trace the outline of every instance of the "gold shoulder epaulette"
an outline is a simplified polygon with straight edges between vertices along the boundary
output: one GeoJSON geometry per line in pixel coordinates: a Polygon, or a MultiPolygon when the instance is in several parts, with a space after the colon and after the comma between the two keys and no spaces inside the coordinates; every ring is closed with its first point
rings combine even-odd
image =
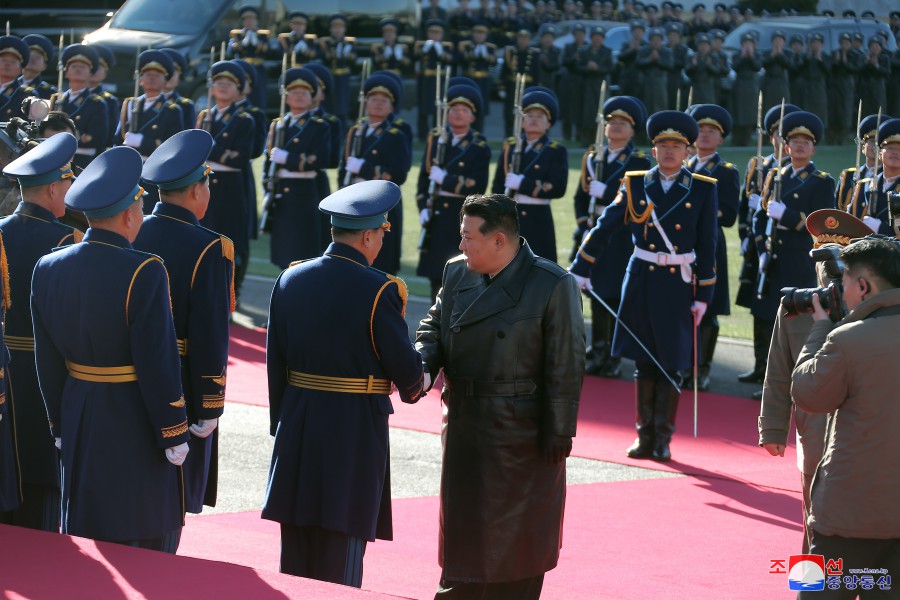
{"type": "Polygon", "coordinates": [[[634,157],[639,158],[646,158],[646,152],[642,150],[635,150],[633,154],[634,157]]]}
{"type": "Polygon", "coordinates": [[[727,168],[730,169],[734,169],[736,168],[734,164],[729,162],[723,162],[725,163],[721,163],[727,168]]]}
{"type": "Polygon", "coordinates": [[[304,35],[304,40],[308,40],[313,41],[317,40],[318,35],[314,34],[308,33],[304,35]]]}
{"type": "Polygon", "coordinates": [[[493,43],[486,43],[486,47],[495,51],[496,51],[497,45],[493,43]]]}
{"type": "Polygon", "coordinates": [[[399,132],[398,128],[394,127],[387,129],[388,134],[389,133],[394,134],[400,133],[399,132]]]}
{"type": "Polygon", "coordinates": [[[830,173],[823,171],[819,171],[815,173],[813,173],[817,176],[824,179],[830,177],[830,173]]]}
{"type": "Polygon", "coordinates": [[[242,29],[232,29],[229,35],[232,37],[236,37],[242,34],[242,29]]]}
{"type": "Polygon", "coordinates": [[[697,179],[710,183],[715,184],[718,182],[716,178],[714,178],[694,173],[692,178],[697,179]]]}
{"type": "Polygon", "coordinates": [[[625,173],[625,177],[637,177],[642,178],[649,172],[646,170],[643,170],[639,171],[628,171],[625,173]]]}
{"type": "Polygon", "coordinates": [[[261,29],[257,31],[257,34],[261,36],[269,36],[270,34],[270,30],[267,30],[261,29]]]}
{"type": "Polygon", "coordinates": [[[555,148],[559,147],[559,143],[554,140],[552,142],[551,140],[548,144],[549,147],[555,148]]]}
{"type": "Polygon", "coordinates": [[[278,39],[287,39],[291,37],[291,32],[285,32],[278,34],[278,39]]]}
{"type": "Polygon", "coordinates": [[[90,96],[91,100],[92,100],[96,102],[105,102],[103,98],[98,95],[95,94],[90,96]]]}
{"type": "Polygon", "coordinates": [[[390,274],[386,274],[387,278],[391,281],[397,284],[399,296],[400,296],[402,304],[401,316],[405,316],[405,312],[407,304],[408,298],[408,289],[404,281],[400,278],[390,274]]]}
{"type": "Polygon", "coordinates": [[[344,39],[345,43],[354,44],[358,41],[356,37],[346,36],[344,39]]]}

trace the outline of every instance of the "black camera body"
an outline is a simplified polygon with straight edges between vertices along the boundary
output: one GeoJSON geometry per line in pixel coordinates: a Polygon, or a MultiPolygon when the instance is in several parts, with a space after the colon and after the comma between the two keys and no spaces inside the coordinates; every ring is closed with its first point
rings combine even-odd
{"type": "Polygon", "coordinates": [[[842,278],[845,267],[839,256],[839,249],[832,247],[818,248],[811,250],[810,255],[814,262],[823,263],[828,281],[826,286],[815,288],[782,288],[781,306],[784,311],[784,316],[791,317],[814,312],[812,301],[813,296],[818,296],[823,309],[827,312],[833,322],[837,322],[845,316],[846,312],[843,301],[843,291],[842,278]]]}
{"type": "Polygon", "coordinates": [[[887,199],[889,217],[893,225],[897,225],[900,220],[900,192],[892,192],[894,191],[886,193],[887,199]]]}

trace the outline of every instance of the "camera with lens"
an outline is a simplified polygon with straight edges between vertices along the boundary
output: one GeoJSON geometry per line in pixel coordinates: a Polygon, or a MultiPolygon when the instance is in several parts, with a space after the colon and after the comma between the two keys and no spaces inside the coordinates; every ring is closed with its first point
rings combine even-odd
{"type": "Polygon", "coordinates": [[[846,313],[843,302],[843,293],[842,278],[845,266],[839,257],[840,248],[829,247],[812,249],[810,255],[814,262],[823,264],[828,282],[826,286],[815,288],[783,288],[781,304],[785,316],[791,317],[814,312],[813,296],[818,296],[823,309],[827,312],[833,322],[838,322],[846,313]]]}

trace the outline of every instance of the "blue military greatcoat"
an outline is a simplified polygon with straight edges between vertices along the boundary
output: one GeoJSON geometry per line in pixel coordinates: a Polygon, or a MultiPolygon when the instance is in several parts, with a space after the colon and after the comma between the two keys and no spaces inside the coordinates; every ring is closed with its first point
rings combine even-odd
{"type": "Polygon", "coordinates": [[[363,255],[346,244],[332,243],[322,257],[294,265],[279,276],[272,295],[268,326],[267,359],[271,429],[275,442],[262,518],[302,526],[316,526],[366,540],[392,539],[388,415],[394,413],[389,395],[392,381],[405,401],[415,401],[422,391],[423,375],[421,356],[411,346],[404,317],[407,294],[404,282],[368,266],[363,255]],[[335,323],[340,321],[340,335],[335,335],[335,323]]]}
{"type": "MultiPolygon", "coordinates": [[[[229,339],[228,321],[234,306],[233,286],[234,250],[231,240],[201,226],[192,211],[161,201],[144,221],[134,245],[135,249],[161,256],[164,261],[170,284],[173,316],[181,361],[181,380],[189,423],[218,418],[223,414],[229,339]]],[[[215,506],[217,492],[218,428],[207,439],[191,436],[189,453],[183,466],[186,510],[193,513],[201,513],[202,505],[215,506]]]]}
{"type": "Polygon", "coordinates": [[[107,106],[108,130],[108,136],[107,147],[112,147],[115,143],[115,134],[121,109],[120,99],[113,94],[103,89],[102,84],[90,90],[91,93],[96,95],[103,99],[107,106]]]}
{"type": "Polygon", "coordinates": [[[890,219],[887,198],[887,192],[900,193],[900,179],[895,179],[889,187],[885,189],[883,171],[872,182],[872,178],[865,178],[857,182],[852,195],[852,199],[846,209],[850,213],[861,219],[864,216],[872,216],[881,220],[877,233],[893,237],[898,235],[890,219]],[[874,195],[874,205],[870,206],[871,190],[878,190],[874,195]]]}
{"type": "MultiPolygon", "coordinates": [[[[627,268],[618,316],[636,335],[667,371],[688,369],[692,363],[693,321],[691,306],[694,300],[710,303],[716,281],[715,258],[718,234],[716,181],[683,168],[667,193],[662,186],[658,166],[648,170],[627,173],[618,197],[602,214],[598,222],[585,239],[570,270],[583,278],[605,260],[605,250],[613,233],[624,227],[630,231],[635,249],[659,254],[653,263],[632,256],[627,268]],[[667,265],[668,249],[652,217],[651,209],[655,212],[659,223],[678,255],[696,253],[692,269],[667,265]],[[691,269],[697,281],[696,288],[691,281],[691,269]]],[[[617,325],[613,340],[612,354],[645,362],[650,361],[631,336],[617,325]]]]}
{"type": "Polygon", "coordinates": [[[62,533],[109,541],[121,541],[160,538],[182,526],[183,510],[180,469],[167,461],[164,450],[188,442],[189,436],[166,270],[158,257],[133,250],[125,238],[110,231],[89,228],[82,242],[54,252],[38,260],[31,286],[37,370],[53,436],[62,438],[62,533]]]}

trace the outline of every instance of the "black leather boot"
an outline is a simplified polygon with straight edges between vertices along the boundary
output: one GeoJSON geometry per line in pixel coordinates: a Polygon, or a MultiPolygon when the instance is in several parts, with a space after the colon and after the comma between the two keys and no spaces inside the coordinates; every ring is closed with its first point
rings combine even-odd
{"type": "Polygon", "coordinates": [[[651,457],[654,446],[654,438],[653,434],[654,426],[653,418],[656,387],[657,383],[655,379],[646,377],[635,377],[636,401],[636,427],[638,436],[633,444],[628,448],[626,453],[629,458],[642,459],[651,457]]]}
{"type": "Polygon", "coordinates": [[[610,356],[611,328],[609,313],[592,297],[591,302],[592,311],[591,328],[591,348],[586,359],[585,373],[589,375],[602,375],[610,356]]]}
{"type": "Polygon", "coordinates": [[[715,324],[710,323],[709,325],[704,324],[700,327],[698,332],[699,354],[698,359],[699,363],[698,370],[698,391],[708,391],[710,388],[710,373],[715,349],[719,333],[719,327],[717,323],[715,324]]]}
{"type": "Polygon", "coordinates": [[[745,383],[762,383],[765,376],[769,345],[771,341],[772,331],[775,322],[754,317],[753,322],[753,337],[755,365],[753,369],[738,376],[738,381],[745,383]]]}
{"type": "Polygon", "coordinates": [[[677,389],[661,374],[657,381],[654,399],[654,435],[655,441],[651,459],[662,462],[671,460],[671,454],[669,446],[675,429],[675,422],[680,395],[677,389]]]}

